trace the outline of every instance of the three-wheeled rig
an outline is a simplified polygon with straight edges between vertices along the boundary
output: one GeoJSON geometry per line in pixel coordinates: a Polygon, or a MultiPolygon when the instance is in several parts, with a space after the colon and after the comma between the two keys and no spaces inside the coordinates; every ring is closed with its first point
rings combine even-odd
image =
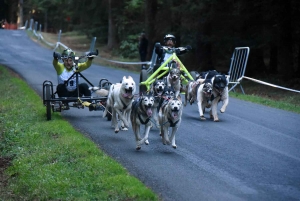
{"type": "MultiPolygon", "coordinates": [[[[189,80],[196,80],[197,74],[199,74],[195,71],[193,71],[189,72],[182,63],[176,54],[176,49],[179,49],[177,48],[168,48],[169,52],[173,52],[171,56],[163,63],[160,65],[159,63],[157,54],[155,53],[155,49],[154,47],[151,60],[148,64],[147,67],[142,69],[140,75],[140,84],[139,89],[140,93],[142,93],[150,90],[151,84],[157,79],[161,79],[166,76],[167,76],[171,68],[175,68],[177,67],[180,69],[181,73],[181,83],[183,86],[187,84],[189,80]]],[[[160,43],[156,43],[156,45],[160,45],[160,43]]],[[[184,91],[181,92],[184,93],[184,91]]],[[[182,48],[184,47],[179,47],[182,48]]]]}
{"type": "MultiPolygon", "coordinates": [[[[58,97],[57,92],[53,90],[53,83],[47,79],[43,83],[43,103],[46,107],[46,112],[47,120],[51,120],[52,112],[60,112],[64,110],[68,110],[71,106],[72,107],[80,109],[84,109],[85,107],[89,107],[90,104],[94,104],[96,106],[96,110],[103,111],[105,110],[109,89],[112,84],[105,78],[100,79],[98,86],[94,86],[88,79],[83,76],[81,72],[78,71],[78,66],[79,60],[89,57],[86,55],[83,56],[75,57],[74,61],[75,65],[74,66],[74,72],[72,76],[65,82],[67,82],[75,76],[77,85],[78,86],[79,81],[79,77],[85,80],[89,84],[91,92],[91,96],[80,97],[79,92],[79,87],[77,87],[77,97],[58,97]],[[66,104],[67,102],[67,108],[65,104],[66,104]]],[[[109,108],[106,116],[108,121],[110,121],[112,116],[111,115],[111,109],[109,108]]]]}

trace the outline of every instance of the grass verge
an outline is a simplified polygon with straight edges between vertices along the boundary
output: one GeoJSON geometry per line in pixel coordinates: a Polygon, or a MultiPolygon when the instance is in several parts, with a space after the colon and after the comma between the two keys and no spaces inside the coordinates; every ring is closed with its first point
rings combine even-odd
{"type": "Polygon", "coordinates": [[[14,74],[2,66],[0,66],[0,89],[2,93],[0,97],[0,194],[0,200],[160,200],[150,189],[145,186],[136,178],[132,176],[118,163],[103,152],[91,141],[86,137],[77,131],[66,121],[62,117],[59,113],[54,113],[55,117],[52,121],[45,121],[45,108],[42,104],[41,98],[22,80],[14,74]]]}

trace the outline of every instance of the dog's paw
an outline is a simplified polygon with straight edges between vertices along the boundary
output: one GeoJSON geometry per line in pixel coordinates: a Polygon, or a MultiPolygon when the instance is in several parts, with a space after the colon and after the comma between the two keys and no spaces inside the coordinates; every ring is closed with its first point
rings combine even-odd
{"type": "Polygon", "coordinates": [[[147,145],[149,145],[149,141],[147,140],[146,139],[144,143],[147,145]]]}
{"type": "Polygon", "coordinates": [[[226,110],[221,108],[220,111],[222,113],[226,112],[224,111],[226,110]]]}
{"type": "Polygon", "coordinates": [[[137,146],[136,149],[136,150],[140,150],[141,148],[141,146],[137,146]]]}
{"type": "Polygon", "coordinates": [[[200,116],[200,120],[204,120],[203,121],[207,119],[203,116],[200,116]]]}
{"type": "Polygon", "coordinates": [[[123,131],[127,131],[129,129],[123,126],[121,126],[121,130],[123,131]]]}
{"type": "Polygon", "coordinates": [[[119,131],[119,129],[115,129],[115,133],[118,133],[119,131]]]}
{"type": "Polygon", "coordinates": [[[214,122],[219,122],[219,120],[220,119],[216,118],[215,117],[214,122]]]}
{"type": "Polygon", "coordinates": [[[175,150],[177,147],[176,145],[172,145],[172,146],[175,150]]]}

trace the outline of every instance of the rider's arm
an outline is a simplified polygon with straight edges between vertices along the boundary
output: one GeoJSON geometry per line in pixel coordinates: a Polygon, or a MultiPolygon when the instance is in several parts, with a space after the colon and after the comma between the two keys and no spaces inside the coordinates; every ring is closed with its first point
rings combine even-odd
{"type": "Polygon", "coordinates": [[[92,58],[88,58],[88,60],[87,61],[83,63],[79,63],[78,66],[79,71],[82,71],[90,67],[92,63],[92,58]]]}
{"type": "Polygon", "coordinates": [[[58,60],[54,58],[53,61],[53,65],[57,73],[57,75],[59,75],[63,72],[64,68],[64,64],[58,62],[58,60]]]}

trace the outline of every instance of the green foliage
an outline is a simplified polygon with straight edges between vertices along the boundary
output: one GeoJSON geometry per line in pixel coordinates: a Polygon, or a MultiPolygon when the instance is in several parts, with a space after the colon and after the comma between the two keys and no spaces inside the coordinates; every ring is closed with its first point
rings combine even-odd
{"type": "MultiPolygon", "coordinates": [[[[13,195],[14,200],[158,200],[157,196],[134,177],[130,176],[123,167],[100,150],[93,142],[77,131],[66,121],[62,117],[59,113],[53,113],[54,117],[52,121],[46,121],[45,112],[45,108],[42,104],[39,96],[23,81],[18,78],[12,76],[5,68],[0,66],[0,89],[2,92],[0,99],[0,126],[1,130],[0,135],[0,156],[13,158],[12,165],[5,171],[9,178],[7,186],[1,186],[1,192],[9,192],[6,200],[11,200],[13,195]],[[18,99],[16,99],[16,94],[18,94],[18,99]]],[[[1,199],[4,197],[0,195],[1,199]]]]}
{"type": "Polygon", "coordinates": [[[129,35],[127,38],[121,41],[120,49],[121,51],[121,55],[126,58],[137,58],[139,54],[138,49],[138,35],[129,35]]]}

